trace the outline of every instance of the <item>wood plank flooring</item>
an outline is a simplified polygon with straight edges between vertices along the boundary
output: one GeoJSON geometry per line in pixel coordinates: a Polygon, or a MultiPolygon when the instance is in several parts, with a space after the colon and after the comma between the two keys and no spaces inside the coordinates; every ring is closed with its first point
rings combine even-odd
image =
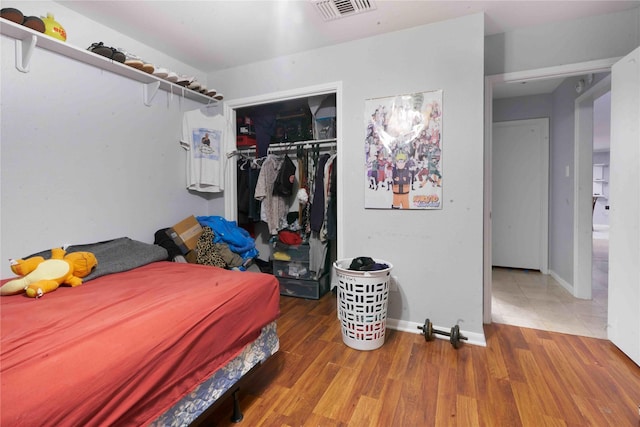
{"type": "Polygon", "coordinates": [[[609,341],[497,324],[485,325],[487,348],[464,344],[456,351],[447,341],[439,339],[427,343],[422,335],[388,330],[384,346],[374,351],[359,351],[343,345],[334,294],[328,293],[319,302],[281,296],[281,316],[278,322],[280,351],[259,368],[239,395],[245,419],[239,424],[230,423],[231,406],[223,404],[210,418],[208,425],[231,426],[460,426],[640,426],[640,369],[609,341]]]}

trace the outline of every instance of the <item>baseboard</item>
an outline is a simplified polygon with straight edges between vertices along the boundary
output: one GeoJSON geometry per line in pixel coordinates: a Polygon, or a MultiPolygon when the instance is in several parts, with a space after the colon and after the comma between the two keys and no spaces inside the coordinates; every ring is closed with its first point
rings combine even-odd
{"type": "Polygon", "coordinates": [[[573,296],[574,295],[574,291],[573,286],[557,275],[554,271],[550,270],[549,273],[559,284],[573,296]]]}
{"type": "Polygon", "coordinates": [[[557,275],[555,271],[551,270],[549,270],[549,275],[554,278],[555,281],[559,283],[562,287],[566,289],[566,291],[573,295],[573,285],[566,281],[561,277],[557,275]]]}
{"type": "MultiPolygon", "coordinates": [[[[389,329],[399,330],[400,331],[418,334],[422,334],[422,330],[418,328],[424,326],[423,324],[388,318],[386,325],[389,329]]],[[[484,333],[478,333],[460,330],[461,335],[469,338],[463,343],[485,347],[486,347],[486,341],[484,333]]],[[[433,328],[438,330],[449,331],[452,327],[441,327],[433,324],[433,328]]],[[[437,338],[449,340],[449,337],[441,335],[435,335],[437,338]]]]}

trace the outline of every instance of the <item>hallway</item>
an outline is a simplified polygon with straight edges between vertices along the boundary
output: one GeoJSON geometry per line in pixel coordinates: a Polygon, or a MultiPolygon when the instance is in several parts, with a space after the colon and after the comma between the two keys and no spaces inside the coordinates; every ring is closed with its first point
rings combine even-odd
{"type": "Polygon", "coordinates": [[[584,300],[575,298],[568,292],[550,275],[544,275],[537,271],[502,268],[493,268],[492,297],[492,318],[493,322],[597,338],[607,338],[608,270],[608,236],[594,232],[593,247],[592,278],[592,300],[584,300]]]}

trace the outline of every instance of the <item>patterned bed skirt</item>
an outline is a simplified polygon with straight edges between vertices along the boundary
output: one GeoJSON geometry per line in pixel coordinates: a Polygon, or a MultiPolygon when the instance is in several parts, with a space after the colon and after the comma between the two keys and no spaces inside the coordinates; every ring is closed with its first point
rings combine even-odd
{"type": "Polygon", "coordinates": [[[187,426],[192,422],[226,392],[243,376],[255,366],[263,362],[279,350],[279,341],[275,321],[264,327],[259,337],[254,341],[246,346],[242,352],[221,369],[215,372],[213,376],[195,388],[192,392],[185,396],[171,408],[149,425],[154,427],[181,426],[187,426]]]}

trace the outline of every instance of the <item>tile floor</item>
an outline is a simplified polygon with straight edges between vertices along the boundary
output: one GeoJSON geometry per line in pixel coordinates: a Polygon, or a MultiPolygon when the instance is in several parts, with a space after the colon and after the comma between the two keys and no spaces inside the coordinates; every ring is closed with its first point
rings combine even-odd
{"type": "Polygon", "coordinates": [[[494,322],[545,330],[606,339],[608,292],[607,288],[608,262],[608,237],[606,233],[596,232],[593,238],[593,283],[592,300],[576,299],[549,275],[544,275],[537,271],[500,268],[493,268],[492,297],[492,318],[494,322]]]}

